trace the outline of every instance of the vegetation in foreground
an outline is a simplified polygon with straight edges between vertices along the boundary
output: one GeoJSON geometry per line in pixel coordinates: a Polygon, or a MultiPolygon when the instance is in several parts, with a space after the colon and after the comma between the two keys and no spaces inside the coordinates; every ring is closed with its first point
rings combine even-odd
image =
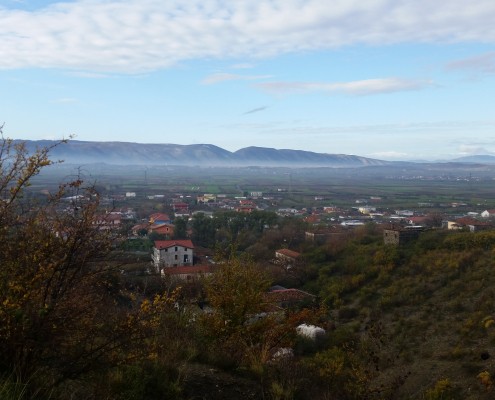
{"type": "MultiPolygon", "coordinates": [[[[257,266],[251,259],[230,250],[216,273],[206,281],[177,287],[159,278],[143,277],[133,282],[120,274],[111,235],[95,226],[95,215],[98,211],[98,194],[79,179],[61,186],[57,192],[37,203],[23,196],[31,179],[50,163],[48,148],[29,156],[23,146],[4,139],[0,151],[0,398],[10,399],[192,399],[196,398],[227,399],[242,397],[257,399],[490,399],[493,395],[495,329],[494,300],[495,275],[494,271],[495,233],[488,232],[445,235],[436,231],[425,233],[418,241],[399,248],[384,245],[378,228],[372,225],[356,230],[352,236],[333,239],[322,245],[304,244],[295,234],[291,243],[303,252],[305,261],[291,270],[274,274],[271,268],[257,266]],[[270,284],[287,282],[319,295],[320,303],[270,312],[262,297],[270,284]],[[316,324],[328,330],[325,340],[313,341],[295,335],[295,327],[301,323],[316,324]],[[75,199],[70,209],[60,200],[69,195],[75,199]],[[211,312],[200,310],[207,299],[211,312]],[[286,348],[293,348],[293,356],[279,351],[286,348]]],[[[270,249],[274,233],[257,230],[254,235],[257,242],[244,250],[256,256],[270,249]]],[[[287,232],[298,233],[295,225],[287,232]]]]}

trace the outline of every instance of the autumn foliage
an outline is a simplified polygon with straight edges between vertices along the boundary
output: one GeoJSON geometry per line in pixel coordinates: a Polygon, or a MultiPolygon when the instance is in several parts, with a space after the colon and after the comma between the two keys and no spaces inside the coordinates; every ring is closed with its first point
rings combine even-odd
{"type": "Polygon", "coordinates": [[[111,241],[109,236],[94,223],[100,200],[94,189],[78,179],[60,186],[57,192],[34,202],[23,197],[33,178],[52,163],[48,157],[50,148],[42,148],[29,155],[25,145],[2,137],[0,144],[0,378],[22,385],[22,392],[28,397],[40,397],[48,393],[55,393],[62,383],[90,374],[94,374],[139,358],[145,359],[157,352],[156,331],[159,315],[172,304],[175,295],[158,295],[151,301],[137,299],[121,287],[114,271],[108,264],[111,241]]]}

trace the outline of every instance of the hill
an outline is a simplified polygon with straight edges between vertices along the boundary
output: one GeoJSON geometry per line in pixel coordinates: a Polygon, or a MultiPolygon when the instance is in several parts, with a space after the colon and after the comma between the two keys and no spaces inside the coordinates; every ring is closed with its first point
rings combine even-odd
{"type": "Polygon", "coordinates": [[[473,155],[471,156],[467,156],[454,159],[453,162],[473,163],[484,164],[495,164],[495,156],[487,155],[473,155]]]}
{"type": "MultiPolygon", "coordinates": [[[[254,147],[250,147],[231,152],[214,145],[208,144],[179,145],[175,144],[149,144],[118,142],[93,142],[72,140],[65,144],[56,147],[50,152],[54,158],[62,159],[68,164],[82,164],[103,163],[117,165],[177,165],[200,166],[248,166],[252,165],[261,166],[292,167],[359,167],[373,165],[386,165],[391,164],[385,161],[350,155],[316,153],[307,151],[254,147]]],[[[36,147],[50,146],[55,145],[56,141],[26,141],[28,148],[33,151],[36,147]]]]}
{"type": "MultiPolygon", "coordinates": [[[[392,398],[405,399],[491,399],[494,393],[479,382],[485,371],[491,376],[494,365],[493,345],[495,336],[493,307],[495,275],[493,267],[494,231],[474,233],[466,232],[448,234],[442,230],[426,232],[415,242],[399,247],[383,245],[382,236],[379,232],[372,234],[368,228],[361,231],[362,235],[344,245],[328,242],[324,248],[328,259],[316,269],[318,278],[308,283],[307,289],[319,293],[333,311],[336,329],[331,335],[331,344],[361,339],[366,344],[375,372],[371,380],[374,385],[397,386],[392,398]],[[432,396],[436,389],[438,397],[432,396]]],[[[365,354],[360,353],[360,360],[366,360],[365,354]]]]}

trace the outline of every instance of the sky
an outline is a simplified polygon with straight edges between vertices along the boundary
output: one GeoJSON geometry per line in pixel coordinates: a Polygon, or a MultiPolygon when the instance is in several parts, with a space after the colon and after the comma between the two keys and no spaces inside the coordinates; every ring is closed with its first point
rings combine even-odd
{"type": "Polygon", "coordinates": [[[0,117],[5,137],[28,140],[68,138],[84,141],[114,141],[148,143],[211,144],[233,151],[250,146],[303,150],[334,154],[351,154],[387,160],[441,160],[477,154],[495,155],[495,0],[195,0],[84,0],[62,1],[38,0],[0,0],[0,117]]]}

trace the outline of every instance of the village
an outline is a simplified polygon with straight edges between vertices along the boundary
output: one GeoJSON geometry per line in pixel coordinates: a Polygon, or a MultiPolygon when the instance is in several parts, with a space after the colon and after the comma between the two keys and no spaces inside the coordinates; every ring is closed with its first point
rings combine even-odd
{"type": "MultiPolygon", "coordinates": [[[[115,232],[117,242],[128,243],[124,248],[135,249],[139,247],[137,243],[148,243],[139,250],[149,250],[149,267],[148,272],[171,278],[176,281],[197,279],[211,274],[215,267],[215,248],[217,244],[215,238],[226,228],[210,223],[207,240],[199,233],[201,226],[218,219],[236,220],[235,235],[244,230],[252,229],[246,218],[270,221],[257,228],[257,236],[254,241],[260,239],[263,232],[279,230],[284,221],[292,221],[297,224],[297,232],[291,233],[300,240],[293,240],[280,236],[277,247],[273,248],[270,254],[264,251],[262,255],[251,252],[255,259],[266,264],[291,266],[303,258],[308,243],[318,246],[336,237],[344,238],[357,228],[372,224],[383,232],[383,244],[399,245],[418,238],[420,233],[428,230],[463,231],[475,232],[493,229],[495,225],[495,209],[484,208],[482,204],[470,204],[461,200],[448,203],[418,202],[416,207],[392,209],[383,205],[384,199],[378,195],[349,200],[347,205],[333,205],[326,196],[316,195],[308,200],[308,207],[279,207],[291,194],[287,188],[277,188],[274,193],[265,194],[261,191],[245,191],[242,196],[206,193],[185,195],[180,193],[147,195],[134,192],[127,192],[102,199],[105,209],[96,222],[100,229],[115,232]],[[153,211],[159,209],[164,211],[146,213],[146,209],[153,211]],[[146,203],[146,207],[141,207],[141,203],[146,203]]],[[[250,237],[250,246],[237,242],[239,248],[249,251],[255,243],[250,237]]]]}
{"type": "MultiPolygon", "coordinates": [[[[101,175],[92,180],[77,173],[74,181],[60,187],[51,176],[40,176],[26,192],[17,214],[5,207],[12,236],[6,235],[4,249],[12,277],[24,272],[22,284],[11,285],[9,298],[1,303],[12,311],[5,315],[7,321],[18,321],[14,300],[32,296],[31,321],[42,321],[47,314],[49,331],[67,337],[65,356],[69,363],[56,368],[76,374],[81,339],[85,344],[84,362],[92,368],[105,356],[109,365],[120,358],[119,375],[106,375],[115,391],[152,390],[154,379],[165,384],[160,393],[179,393],[175,398],[194,398],[207,387],[212,399],[232,386],[229,382],[247,382],[253,399],[260,398],[261,392],[274,394],[271,398],[314,398],[306,389],[309,382],[314,394],[337,393],[336,398],[361,398],[361,393],[375,393],[384,381],[387,393],[416,393],[419,381],[424,394],[435,390],[449,371],[455,370],[452,391],[471,390],[474,378],[477,399],[491,383],[486,373],[492,362],[490,345],[493,341],[493,260],[495,205],[491,181],[428,181],[421,184],[404,180],[363,179],[360,171],[292,170],[250,168],[240,171],[204,169],[167,169],[146,172],[143,182],[139,172],[101,175]],[[423,364],[441,362],[446,365],[432,375],[423,364]],[[73,330],[60,328],[67,319],[79,326],[73,341],[73,330]],[[108,340],[108,352],[95,353],[102,340],[108,340]],[[301,371],[297,382],[291,383],[292,371],[301,371]],[[291,395],[276,397],[281,387],[291,395]],[[406,382],[404,371],[412,371],[406,382]],[[51,314],[56,305],[60,314],[51,314]],[[344,362],[339,370],[332,366],[344,362]]],[[[12,330],[10,349],[17,353],[18,331],[12,330]]],[[[28,344],[39,326],[35,324],[23,337],[28,344]]],[[[51,334],[38,346],[41,355],[51,334]]]]}

